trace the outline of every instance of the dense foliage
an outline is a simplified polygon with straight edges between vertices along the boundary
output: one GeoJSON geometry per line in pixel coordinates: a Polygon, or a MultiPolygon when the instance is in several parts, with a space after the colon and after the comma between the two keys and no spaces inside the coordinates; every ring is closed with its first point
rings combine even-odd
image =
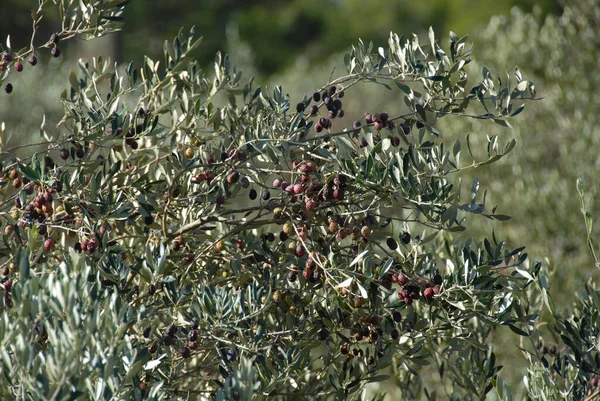
{"type": "MultiPolygon", "coordinates": [[[[389,382],[405,398],[481,399],[492,390],[502,399],[511,397],[489,338],[503,325],[525,339],[520,347],[530,364],[525,390],[530,397],[592,397],[600,364],[595,347],[598,295],[592,287],[571,318],[557,314],[539,263],[530,262],[523,247],[512,248],[494,235],[480,239],[459,237],[471,218],[507,221],[508,217],[489,205],[477,179],[464,186],[460,178],[468,171],[492,165],[512,150],[517,142],[490,136],[477,148],[471,133],[447,146],[438,119],[473,119],[506,128],[536,94],[536,86],[517,69],[499,78],[483,66],[478,80],[468,70],[474,56],[465,36],[439,40],[430,28],[427,39],[390,34],[387,46],[379,47],[359,41],[344,58],[346,71],[307,93],[289,95],[279,86],[267,90],[244,78],[227,57],[218,53],[212,71],[204,72],[189,54],[201,44],[191,29],[164,45],[164,58],[119,68],[100,58],[80,62],[68,77],[69,87],[60,95],[65,117],[56,125],[41,124],[39,150],[27,152],[29,145],[2,148],[2,314],[0,322],[1,399],[365,399],[373,383],[389,382]],[[393,90],[401,101],[384,110],[372,110],[368,104],[346,124],[344,105],[360,83],[379,91],[393,90]],[[543,343],[539,317],[544,307],[552,316],[552,331],[563,340],[553,347],[543,343]]],[[[21,62],[44,50],[59,58],[61,42],[83,35],[100,36],[118,28],[126,2],[104,0],[92,2],[61,2],[64,27],[43,44],[19,50],[2,48],[5,99],[19,97],[19,88],[6,89],[21,62]]],[[[591,236],[591,214],[584,215],[591,236]]],[[[581,184],[580,203],[587,208],[581,184]]]]}

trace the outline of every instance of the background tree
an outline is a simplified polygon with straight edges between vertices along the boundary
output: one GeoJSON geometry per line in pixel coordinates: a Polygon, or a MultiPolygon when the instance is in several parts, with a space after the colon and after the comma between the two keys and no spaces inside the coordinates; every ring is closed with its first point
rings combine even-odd
{"type": "MultiPolygon", "coordinates": [[[[599,106],[599,99],[595,91],[599,84],[598,75],[587,73],[599,64],[600,41],[597,34],[600,8],[594,1],[582,0],[566,4],[562,15],[544,17],[541,13],[527,14],[515,9],[509,17],[495,17],[478,38],[482,55],[481,64],[494,65],[508,69],[511,62],[518,63],[526,74],[542,87],[544,100],[536,103],[530,110],[531,124],[515,126],[515,138],[520,143],[514,155],[516,163],[500,165],[493,172],[477,172],[478,177],[489,182],[497,172],[508,179],[494,181],[492,199],[500,205],[511,205],[511,214],[516,221],[528,221],[526,227],[506,226],[506,236],[512,243],[528,243],[528,253],[548,258],[549,275],[562,285],[553,286],[553,295],[571,300],[589,278],[597,279],[597,273],[582,236],[584,232],[577,212],[580,208],[575,183],[580,176],[587,184],[590,195],[596,195],[595,174],[596,157],[600,135],[599,122],[595,112],[599,106]]],[[[482,126],[476,122],[471,127],[454,120],[446,132],[459,134],[466,129],[480,130],[482,126]]],[[[596,206],[592,212],[597,213],[596,206]]]]}
{"type": "MultiPolygon", "coordinates": [[[[120,33],[111,37],[108,52],[118,62],[141,61],[146,54],[153,58],[161,57],[163,38],[176,35],[180,26],[197,26],[198,34],[204,37],[203,51],[195,51],[194,56],[202,66],[211,66],[213,54],[219,51],[232,53],[226,46],[227,30],[236,26],[243,40],[253,50],[261,79],[289,68],[299,56],[309,56],[311,64],[319,64],[348,45],[348,38],[360,37],[367,42],[372,41],[381,43],[386,41],[390,30],[421,33],[430,25],[437,31],[446,32],[450,29],[460,33],[470,31],[478,25],[485,25],[491,16],[508,12],[515,5],[527,11],[532,10],[532,2],[523,0],[513,0],[502,2],[486,0],[471,4],[464,0],[450,3],[440,0],[423,3],[404,1],[393,2],[377,1],[368,3],[352,0],[343,1],[241,1],[204,1],[198,4],[177,0],[168,3],[157,3],[150,7],[142,2],[132,2],[124,15],[129,21],[120,33]],[[373,24],[365,24],[356,19],[356,15],[373,15],[373,24]],[[462,11],[469,7],[468,14],[462,11]]],[[[28,43],[30,24],[29,11],[36,6],[34,2],[7,0],[0,5],[0,14],[12,16],[0,21],[0,32],[11,32],[14,41],[23,40],[18,46],[28,43]]],[[[40,25],[40,34],[49,37],[60,17],[54,10],[49,10],[40,25]]],[[[544,14],[560,12],[561,6],[556,0],[535,1],[544,14]]],[[[94,46],[96,52],[103,51],[97,42],[94,46]]]]}

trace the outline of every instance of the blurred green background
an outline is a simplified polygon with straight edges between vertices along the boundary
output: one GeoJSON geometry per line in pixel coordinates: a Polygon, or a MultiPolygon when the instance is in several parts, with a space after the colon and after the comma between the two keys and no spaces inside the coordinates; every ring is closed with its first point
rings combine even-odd
{"type": "MultiPolygon", "coordinates": [[[[260,83],[271,88],[278,83],[292,98],[292,104],[326,83],[331,75],[344,74],[343,55],[359,38],[385,47],[390,30],[409,37],[413,33],[423,35],[431,25],[445,48],[449,45],[448,33],[451,29],[459,36],[470,35],[476,62],[470,64],[471,75],[480,77],[483,64],[502,76],[518,65],[526,78],[535,83],[542,101],[527,103],[525,111],[513,121],[514,131],[468,119],[441,119],[438,127],[449,144],[471,132],[476,148],[484,150],[488,135],[499,134],[502,143],[516,137],[518,144],[514,151],[500,162],[460,176],[465,192],[476,177],[487,190],[487,205],[512,216],[512,220],[501,223],[471,216],[466,235],[482,238],[494,230],[497,238],[506,239],[513,247],[526,246],[531,260],[543,260],[557,306],[566,310],[587,280],[597,278],[599,274],[586,247],[585,232],[575,185],[577,177],[583,177],[590,199],[597,193],[596,175],[600,168],[600,6],[596,0],[451,0],[410,1],[358,0],[265,0],[261,1],[209,0],[198,2],[172,0],[168,1],[133,1],[126,13],[123,31],[99,41],[68,43],[63,49],[63,58],[50,60],[48,54],[40,54],[40,66],[10,77],[16,92],[0,96],[0,120],[7,123],[6,145],[37,138],[42,113],[46,113],[49,128],[61,118],[59,94],[67,85],[68,71],[77,69],[76,58],[97,55],[109,56],[121,64],[133,61],[140,66],[145,53],[154,59],[162,59],[162,41],[172,38],[180,28],[195,25],[197,34],[205,38],[196,56],[209,72],[216,51],[228,52],[233,62],[249,77],[255,75],[260,83]]],[[[357,85],[347,94],[344,104],[348,123],[368,111],[386,111],[393,115],[403,106],[402,95],[397,91],[357,85]]],[[[29,44],[31,24],[29,9],[38,4],[32,0],[3,0],[0,4],[0,15],[11,17],[0,19],[0,38],[11,35],[14,49],[29,44]]],[[[51,17],[43,20],[40,42],[57,29],[57,20],[51,17]]],[[[593,216],[597,220],[600,202],[589,206],[593,216]]],[[[514,344],[517,340],[510,336],[495,341],[514,344]]]]}
{"type": "MultiPolygon", "coordinates": [[[[262,79],[291,68],[299,57],[305,57],[313,65],[318,66],[346,48],[359,37],[366,41],[386,43],[390,30],[407,34],[423,32],[431,25],[438,32],[454,31],[460,35],[485,26],[492,15],[507,14],[514,5],[527,12],[538,6],[543,14],[560,14],[561,7],[556,0],[480,0],[436,0],[424,1],[402,0],[393,1],[379,0],[209,0],[194,2],[183,0],[164,1],[132,1],[125,14],[126,24],[120,33],[111,37],[103,52],[119,62],[142,61],[144,53],[155,59],[162,54],[163,39],[175,37],[180,27],[196,25],[198,34],[204,36],[203,46],[195,56],[204,64],[210,62],[217,51],[227,51],[231,34],[234,30],[251,51],[258,74],[262,79]]],[[[3,0],[0,4],[0,15],[11,17],[0,20],[1,36],[11,33],[14,48],[28,45],[31,27],[30,12],[39,2],[32,0],[3,0]]],[[[56,15],[51,14],[41,24],[40,38],[47,38],[57,27],[56,15]]]]}

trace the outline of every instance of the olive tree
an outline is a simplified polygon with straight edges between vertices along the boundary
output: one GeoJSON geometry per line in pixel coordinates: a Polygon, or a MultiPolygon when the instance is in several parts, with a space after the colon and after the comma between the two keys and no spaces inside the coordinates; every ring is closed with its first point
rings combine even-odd
{"type": "MultiPolygon", "coordinates": [[[[164,59],[119,67],[99,57],[77,63],[60,98],[65,115],[55,127],[42,123],[39,141],[2,149],[2,266],[3,298],[0,328],[2,399],[339,399],[364,399],[372,384],[387,383],[406,398],[482,399],[493,389],[501,399],[512,393],[501,377],[490,335],[502,325],[531,342],[528,353],[533,369],[542,358],[533,346],[541,307],[553,308],[539,263],[530,262],[522,246],[514,248],[492,234],[489,238],[468,238],[468,218],[509,219],[487,203],[478,179],[463,185],[460,173],[494,164],[511,151],[517,142],[490,135],[481,148],[472,146],[472,134],[449,143],[438,129],[438,119],[475,119],[510,128],[509,120],[522,112],[528,100],[536,99],[536,87],[516,69],[501,78],[485,67],[473,74],[468,68],[473,55],[466,37],[437,38],[431,28],[426,39],[391,33],[387,44],[380,47],[358,41],[344,59],[346,70],[305,94],[287,94],[282,87],[262,88],[242,76],[226,55],[217,54],[213,69],[205,72],[188,54],[202,43],[192,30],[183,30],[164,46],[164,59]],[[385,110],[343,110],[357,84],[370,84],[374,90],[396,90],[398,101],[385,110]]],[[[57,2],[64,24],[47,42],[20,50],[4,47],[1,79],[12,99],[20,90],[8,86],[11,75],[23,68],[23,61],[46,49],[58,58],[61,41],[83,36],[96,37],[118,29],[127,1],[57,2]]],[[[589,375],[581,375],[576,391],[587,391],[589,375]]],[[[43,2],[34,18],[34,25],[50,2],[43,2]]]]}

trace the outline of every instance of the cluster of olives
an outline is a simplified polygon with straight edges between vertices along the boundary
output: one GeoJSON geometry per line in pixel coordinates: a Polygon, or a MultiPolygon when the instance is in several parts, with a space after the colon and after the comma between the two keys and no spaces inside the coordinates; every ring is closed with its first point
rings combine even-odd
{"type": "MultiPolygon", "coordinates": [[[[296,106],[297,113],[304,113],[311,100],[317,103],[321,101],[327,110],[327,114],[319,118],[314,127],[317,132],[321,132],[325,129],[330,129],[332,126],[332,119],[344,117],[344,111],[342,108],[343,105],[340,99],[344,97],[344,91],[339,89],[335,86],[331,86],[329,89],[322,92],[315,92],[307,101],[298,103],[296,106]]],[[[319,113],[320,104],[312,104],[308,110],[308,117],[316,117],[319,113]]],[[[304,115],[297,126],[303,127],[307,124],[304,115]]]]}
{"type": "MultiPolygon", "coordinates": [[[[343,326],[350,328],[352,336],[340,345],[340,353],[350,359],[364,355],[361,346],[351,348],[353,344],[356,345],[361,342],[365,342],[369,344],[379,344],[384,337],[389,335],[392,340],[398,340],[400,333],[398,326],[402,321],[402,315],[399,311],[395,310],[388,316],[384,317],[374,314],[367,314],[360,317],[354,324],[350,324],[347,320],[343,326]]],[[[320,340],[325,340],[323,333],[327,329],[323,329],[318,335],[320,340]]],[[[374,364],[374,353],[367,361],[368,364],[374,364]]],[[[381,355],[380,349],[376,355],[381,355]]]]}
{"type": "MultiPolygon", "coordinates": [[[[48,227],[46,221],[47,219],[52,217],[54,213],[53,200],[54,200],[53,193],[62,191],[62,186],[58,181],[53,188],[42,188],[35,186],[25,178],[21,179],[16,169],[14,169],[9,172],[7,177],[12,180],[12,186],[16,189],[23,187],[23,192],[27,195],[32,195],[34,190],[38,190],[37,195],[27,204],[23,206],[20,195],[15,197],[15,209],[12,216],[14,220],[18,220],[17,226],[22,229],[27,229],[36,225],[38,234],[46,238],[43,244],[43,248],[47,251],[54,249],[54,240],[49,237],[48,227]],[[24,210],[20,214],[18,210],[24,210]]],[[[15,226],[11,224],[7,224],[4,229],[5,236],[8,237],[14,232],[15,226]]]]}
{"type": "MultiPolygon", "coordinates": [[[[153,326],[148,326],[144,329],[142,334],[144,338],[149,340],[148,345],[148,351],[152,354],[156,353],[160,344],[163,344],[167,346],[176,347],[180,340],[177,336],[178,328],[176,325],[168,325],[162,334],[158,333],[157,337],[152,337],[153,331],[153,326]]],[[[193,323],[185,338],[185,345],[179,348],[179,355],[183,358],[189,358],[194,350],[198,348],[198,323],[193,323]]]]}
{"type": "MultiPolygon", "coordinates": [[[[200,331],[198,323],[192,322],[188,329],[172,324],[166,326],[162,332],[153,328],[153,326],[148,326],[143,330],[142,335],[147,344],[148,353],[154,354],[158,351],[160,346],[166,346],[176,350],[181,358],[186,359],[192,356],[195,350],[197,352],[200,342],[200,331]]],[[[237,360],[238,356],[237,351],[233,348],[223,348],[221,351],[227,360],[231,362],[237,360]]],[[[203,372],[209,376],[213,373],[211,367],[207,367],[203,372]]]]}
{"type": "Polygon", "coordinates": [[[442,279],[441,275],[437,274],[434,277],[433,282],[425,279],[418,280],[418,283],[411,283],[408,277],[403,272],[392,274],[392,282],[396,283],[402,287],[397,293],[398,299],[404,301],[405,305],[408,306],[412,305],[414,300],[423,299],[427,301],[431,300],[435,296],[440,294],[441,290],[442,279]]]}
{"type": "MultiPolygon", "coordinates": [[[[12,64],[16,72],[22,72],[24,68],[23,61],[21,57],[14,59],[12,54],[9,52],[4,52],[0,61],[0,72],[6,71],[8,67],[12,64]]],[[[61,51],[58,45],[60,39],[59,34],[53,33],[50,39],[51,46],[50,53],[52,57],[56,58],[60,56],[61,51]]],[[[37,58],[35,54],[31,54],[28,61],[31,66],[35,66],[38,62],[37,58]]],[[[12,93],[13,89],[13,85],[10,83],[6,83],[4,87],[5,92],[8,94],[12,93]]]]}
{"type": "Polygon", "coordinates": [[[545,355],[550,354],[556,356],[558,355],[558,347],[555,343],[550,346],[545,345],[545,344],[542,338],[539,338],[534,344],[536,348],[540,353],[541,355],[545,355]]]}
{"type": "Polygon", "coordinates": [[[81,241],[77,241],[74,245],[74,247],[75,251],[80,252],[86,252],[91,255],[92,254],[97,250],[99,246],[99,242],[97,238],[94,236],[90,238],[89,239],[85,238],[81,241]]]}

